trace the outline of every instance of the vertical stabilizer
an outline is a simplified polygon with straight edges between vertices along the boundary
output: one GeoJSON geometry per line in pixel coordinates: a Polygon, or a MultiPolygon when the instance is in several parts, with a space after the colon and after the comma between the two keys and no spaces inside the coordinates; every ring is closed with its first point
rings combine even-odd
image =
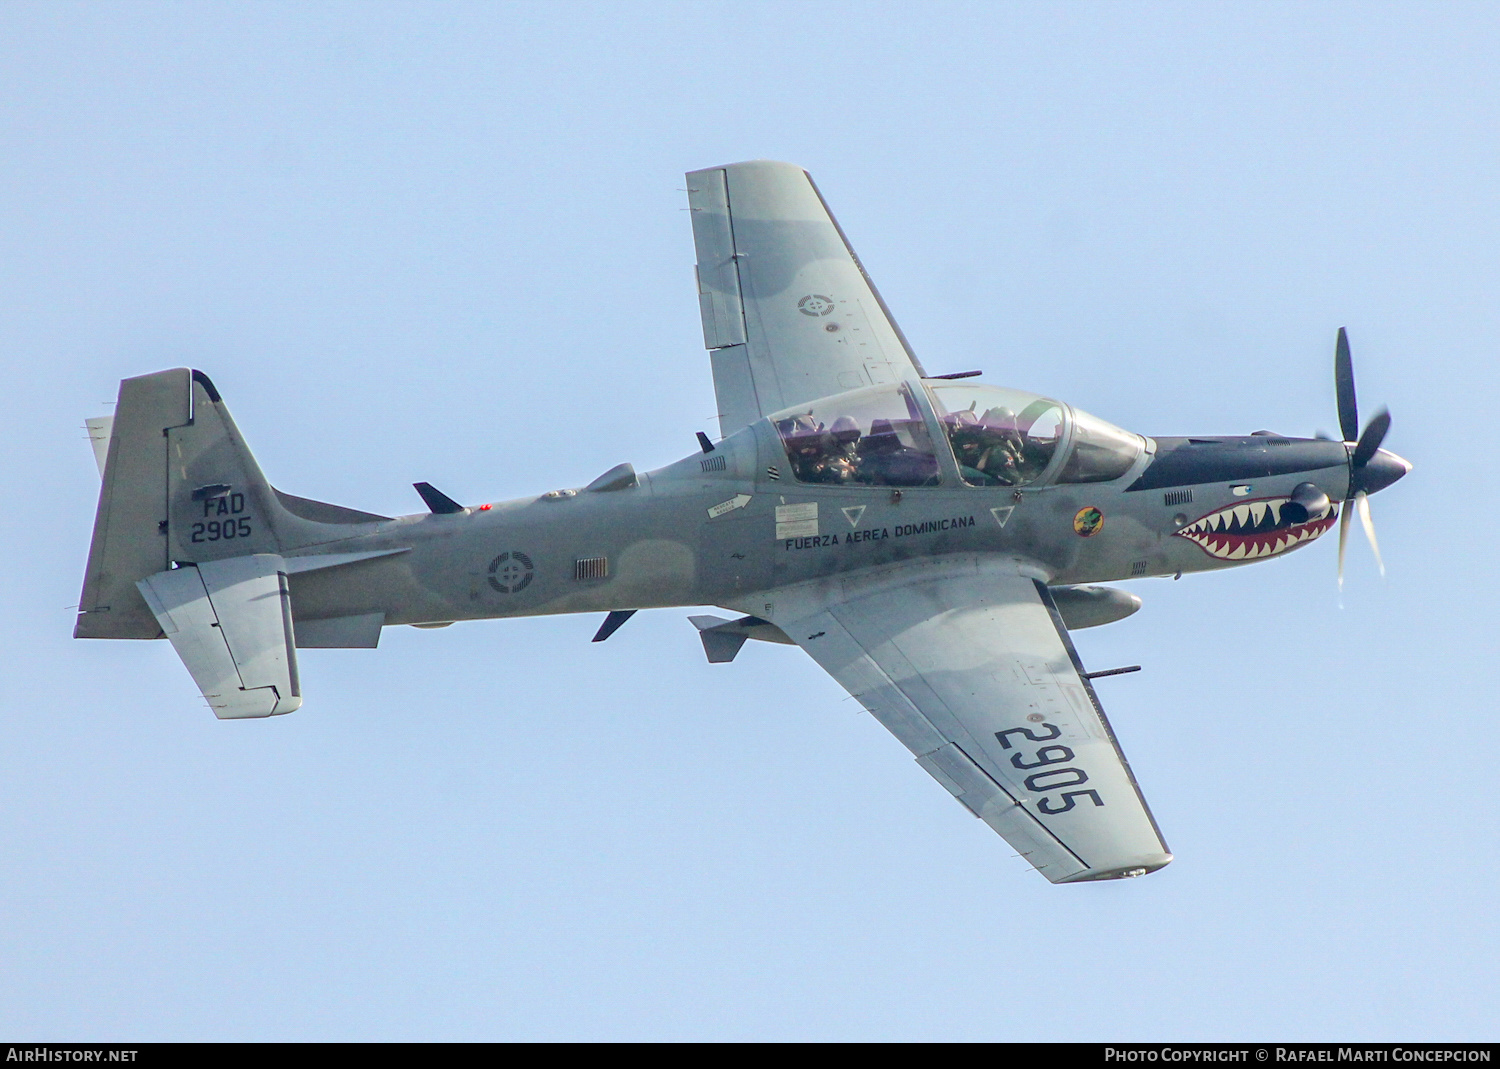
{"type": "Polygon", "coordinates": [[[170,567],[167,516],[168,430],[188,424],[192,417],[192,371],[183,367],[121,381],[104,471],[75,637],[152,639],[163,633],[135,586],[137,580],[170,567]]]}
{"type": "Polygon", "coordinates": [[[261,553],[277,553],[281,548],[278,528],[283,516],[274,494],[209,378],[196,370],[192,374],[192,420],[168,430],[168,462],[166,470],[169,515],[168,536],[172,561],[197,563],[261,553]]]}

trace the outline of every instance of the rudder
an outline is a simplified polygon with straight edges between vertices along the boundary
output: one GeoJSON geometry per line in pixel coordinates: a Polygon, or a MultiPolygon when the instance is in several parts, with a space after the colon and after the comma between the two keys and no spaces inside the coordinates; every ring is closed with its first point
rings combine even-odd
{"type": "Polygon", "coordinates": [[[170,567],[168,529],[168,430],[192,421],[191,370],[180,368],[121,381],[107,454],[75,634],[78,638],[155,639],[163,634],[158,622],[135,586],[137,580],[170,567]]]}

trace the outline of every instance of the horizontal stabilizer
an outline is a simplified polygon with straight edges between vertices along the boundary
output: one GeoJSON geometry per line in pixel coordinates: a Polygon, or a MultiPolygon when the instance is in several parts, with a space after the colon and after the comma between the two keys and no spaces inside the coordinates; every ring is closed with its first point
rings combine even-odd
{"type": "Polygon", "coordinates": [[[86,418],[85,425],[93,450],[100,478],[104,476],[113,424],[113,416],[86,418]]]}
{"type": "Polygon", "coordinates": [[[383,611],[332,618],[300,620],[295,623],[295,640],[297,648],[377,648],[385,617],[383,611]]]}
{"type": "Polygon", "coordinates": [[[753,616],[745,616],[735,621],[709,615],[688,617],[699,631],[709,663],[727,663],[734,660],[744,643],[750,639],[789,645],[795,644],[780,628],[769,622],[753,616]]]}
{"type": "Polygon", "coordinates": [[[254,554],[161,571],[137,582],[137,587],[217,717],[221,719],[266,717],[291,712],[301,705],[289,591],[282,557],[272,554],[254,554]]]}
{"type": "Polygon", "coordinates": [[[332,553],[284,556],[284,569],[287,574],[298,574],[303,572],[316,571],[339,566],[388,557],[410,552],[410,547],[397,547],[397,548],[339,553],[332,553]]]}

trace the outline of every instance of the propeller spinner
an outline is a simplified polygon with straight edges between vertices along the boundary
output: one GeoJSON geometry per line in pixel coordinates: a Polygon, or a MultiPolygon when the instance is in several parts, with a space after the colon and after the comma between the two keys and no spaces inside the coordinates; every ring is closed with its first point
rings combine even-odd
{"type": "MultiPolygon", "coordinates": [[[[1383,407],[1360,432],[1351,354],[1346,330],[1342,326],[1338,332],[1335,360],[1335,383],[1341,434],[1349,453],[1349,485],[1346,503],[1358,511],[1363,529],[1375,555],[1381,575],[1385,574],[1367,496],[1394,483],[1410,471],[1412,466],[1408,461],[1380,447],[1392,422],[1389,413],[1383,407]]],[[[1350,511],[1347,506],[1340,516],[1338,563],[1338,580],[1341,588],[1350,511]]]]}

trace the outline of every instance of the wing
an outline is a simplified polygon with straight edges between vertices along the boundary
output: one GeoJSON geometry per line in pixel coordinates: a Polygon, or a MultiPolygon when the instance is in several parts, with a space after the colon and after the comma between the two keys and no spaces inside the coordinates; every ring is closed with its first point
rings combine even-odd
{"type": "Polygon", "coordinates": [[[915,754],[920,765],[1055,884],[1142,875],[1172,860],[1044,584],[1023,574],[1016,565],[970,561],[962,563],[911,562],[872,578],[821,581],[776,591],[773,619],[915,754]]]}
{"type": "Polygon", "coordinates": [[[867,385],[899,381],[926,375],[807,173],[795,165],[756,160],[687,174],[705,345],[711,352],[722,434],[726,436],[766,414],[807,401],[867,385]]]}

